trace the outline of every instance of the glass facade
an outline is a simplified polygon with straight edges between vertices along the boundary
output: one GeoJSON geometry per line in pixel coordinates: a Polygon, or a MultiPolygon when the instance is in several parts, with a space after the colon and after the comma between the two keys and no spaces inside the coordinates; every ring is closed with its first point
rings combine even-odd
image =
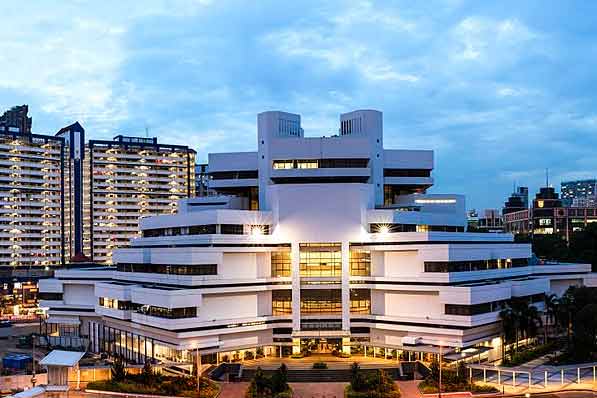
{"type": "Polygon", "coordinates": [[[371,255],[369,250],[352,249],[350,252],[350,276],[371,276],[371,255]]]}
{"type": "Polygon", "coordinates": [[[292,314],[292,294],[291,290],[272,290],[272,315],[288,315],[292,314]]]}
{"type": "Polygon", "coordinates": [[[300,277],[340,277],[342,274],[342,262],[341,245],[338,243],[329,243],[325,244],[300,244],[300,277]]]}
{"type": "Polygon", "coordinates": [[[172,309],[161,307],[146,305],[142,305],[138,310],[139,313],[146,315],[155,317],[171,319],[191,318],[197,316],[197,307],[192,307],[174,308],[172,309]]]}
{"type": "Polygon", "coordinates": [[[290,251],[281,251],[279,252],[271,252],[271,277],[291,277],[291,262],[290,251]]]}
{"type": "Polygon", "coordinates": [[[355,314],[371,314],[371,293],[370,289],[350,289],[350,313],[355,314]]]}
{"type": "Polygon", "coordinates": [[[301,315],[320,314],[331,314],[342,315],[342,308],[341,289],[301,289],[301,315]]]}
{"type": "Polygon", "coordinates": [[[464,272],[497,269],[519,267],[525,267],[529,265],[529,258],[519,258],[517,259],[494,259],[484,260],[462,261],[449,261],[451,262],[441,261],[437,262],[433,261],[426,261],[424,264],[425,272],[464,272]]]}

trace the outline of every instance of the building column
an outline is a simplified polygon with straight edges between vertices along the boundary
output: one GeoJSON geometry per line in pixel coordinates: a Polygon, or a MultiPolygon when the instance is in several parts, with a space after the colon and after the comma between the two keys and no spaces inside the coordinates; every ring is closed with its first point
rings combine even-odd
{"type": "Polygon", "coordinates": [[[341,244],[342,272],[341,286],[342,308],[342,330],[346,333],[350,334],[350,290],[349,286],[350,272],[350,253],[349,242],[346,241],[341,244]]]}
{"type": "Polygon", "coordinates": [[[294,333],[300,331],[300,248],[298,242],[291,243],[291,258],[292,292],[292,327],[294,333]]]}

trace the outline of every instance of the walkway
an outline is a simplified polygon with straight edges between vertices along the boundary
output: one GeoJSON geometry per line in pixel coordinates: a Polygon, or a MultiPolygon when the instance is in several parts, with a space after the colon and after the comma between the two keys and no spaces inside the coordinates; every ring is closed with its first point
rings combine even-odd
{"type": "Polygon", "coordinates": [[[394,360],[379,358],[375,358],[360,356],[355,356],[348,358],[342,358],[333,356],[329,354],[318,354],[296,359],[285,357],[284,358],[272,357],[262,358],[254,360],[246,360],[242,362],[243,368],[253,369],[259,367],[265,370],[273,370],[279,368],[283,362],[290,369],[312,369],[313,364],[317,362],[325,362],[329,369],[347,369],[356,361],[364,369],[395,368],[399,366],[400,362],[394,360]]]}

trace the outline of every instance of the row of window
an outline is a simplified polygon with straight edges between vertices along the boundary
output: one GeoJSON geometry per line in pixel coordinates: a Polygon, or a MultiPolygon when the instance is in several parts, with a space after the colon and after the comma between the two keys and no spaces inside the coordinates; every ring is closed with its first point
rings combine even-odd
{"type": "Polygon", "coordinates": [[[269,225],[252,225],[246,226],[242,224],[210,224],[206,225],[199,225],[184,227],[161,228],[157,229],[149,229],[143,230],[143,237],[157,237],[168,236],[191,235],[214,234],[224,234],[239,235],[250,234],[265,235],[270,234],[270,230],[269,225]]]}
{"type": "MultiPolygon", "coordinates": [[[[500,300],[497,301],[472,305],[467,305],[445,304],[445,314],[450,315],[455,315],[470,316],[500,311],[505,308],[512,300],[500,300]]],[[[538,294],[518,297],[515,299],[525,301],[529,304],[543,302],[545,298],[545,294],[543,292],[538,294]]]]}
{"type": "Polygon", "coordinates": [[[431,169],[384,169],[383,173],[385,177],[430,177],[431,173],[431,169]]]}
{"type": "MultiPolygon", "coordinates": [[[[302,289],[300,294],[301,296],[301,314],[307,315],[320,314],[335,314],[340,315],[342,312],[342,298],[340,289],[302,289]]],[[[371,294],[369,289],[350,289],[350,312],[358,314],[371,314],[371,294]]],[[[292,314],[292,290],[274,290],[272,293],[272,315],[288,315],[292,314]]]]}
{"type": "Polygon", "coordinates": [[[529,265],[529,258],[516,258],[514,259],[492,259],[468,261],[428,261],[424,262],[424,266],[425,272],[440,272],[444,273],[449,272],[462,272],[477,271],[495,269],[503,269],[507,268],[524,267],[529,265]]]}
{"type": "Polygon", "coordinates": [[[348,158],[339,158],[337,159],[300,159],[278,160],[273,160],[273,169],[301,169],[324,168],[368,168],[369,159],[363,158],[356,158],[352,159],[348,158]]]}
{"type": "Polygon", "coordinates": [[[209,173],[209,178],[213,180],[241,179],[258,179],[258,170],[248,170],[246,171],[235,171],[213,172],[209,173]]]}
{"type": "Polygon", "coordinates": [[[132,263],[117,263],[117,270],[121,272],[129,272],[152,273],[162,274],[183,275],[217,275],[217,264],[198,264],[186,265],[164,264],[133,263],[132,263]]]}
{"type": "Polygon", "coordinates": [[[373,223],[368,225],[370,233],[389,233],[412,232],[464,232],[464,226],[431,225],[404,224],[402,223],[373,223]]]}

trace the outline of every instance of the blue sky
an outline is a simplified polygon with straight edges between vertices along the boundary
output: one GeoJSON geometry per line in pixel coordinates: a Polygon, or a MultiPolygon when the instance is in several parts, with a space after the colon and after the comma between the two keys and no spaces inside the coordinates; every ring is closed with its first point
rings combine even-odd
{"type": "Polygon", "coordinates": [[[208,152],[252,150],[256,147],[256,114],[264,110],[279,109],[302,114],[306,135],[330,135],[337,130],[339,113],[359,108],[375,108],[384,111],[385,145],[390,148],[434,149],[436,153],[435,192],[466,193],[468,208],[500,207],[515,181],[535,191],[543,182],[546,166],[556,187],[562,179],[592,177],[596,174],[597,122],[597,1],[502,1],[498,2],[449,0],[413,2],[319,1],[312,2],[187,0],[183,1],[5,2],[0,33],[0,108],[28,102],[37,133],[51,133],[78,119],[92,138],[110,138],[117,134],[145,135],[145,129],[164,142],[189,144],[198,151],[198,158],[205,161],[208,152]]]}

